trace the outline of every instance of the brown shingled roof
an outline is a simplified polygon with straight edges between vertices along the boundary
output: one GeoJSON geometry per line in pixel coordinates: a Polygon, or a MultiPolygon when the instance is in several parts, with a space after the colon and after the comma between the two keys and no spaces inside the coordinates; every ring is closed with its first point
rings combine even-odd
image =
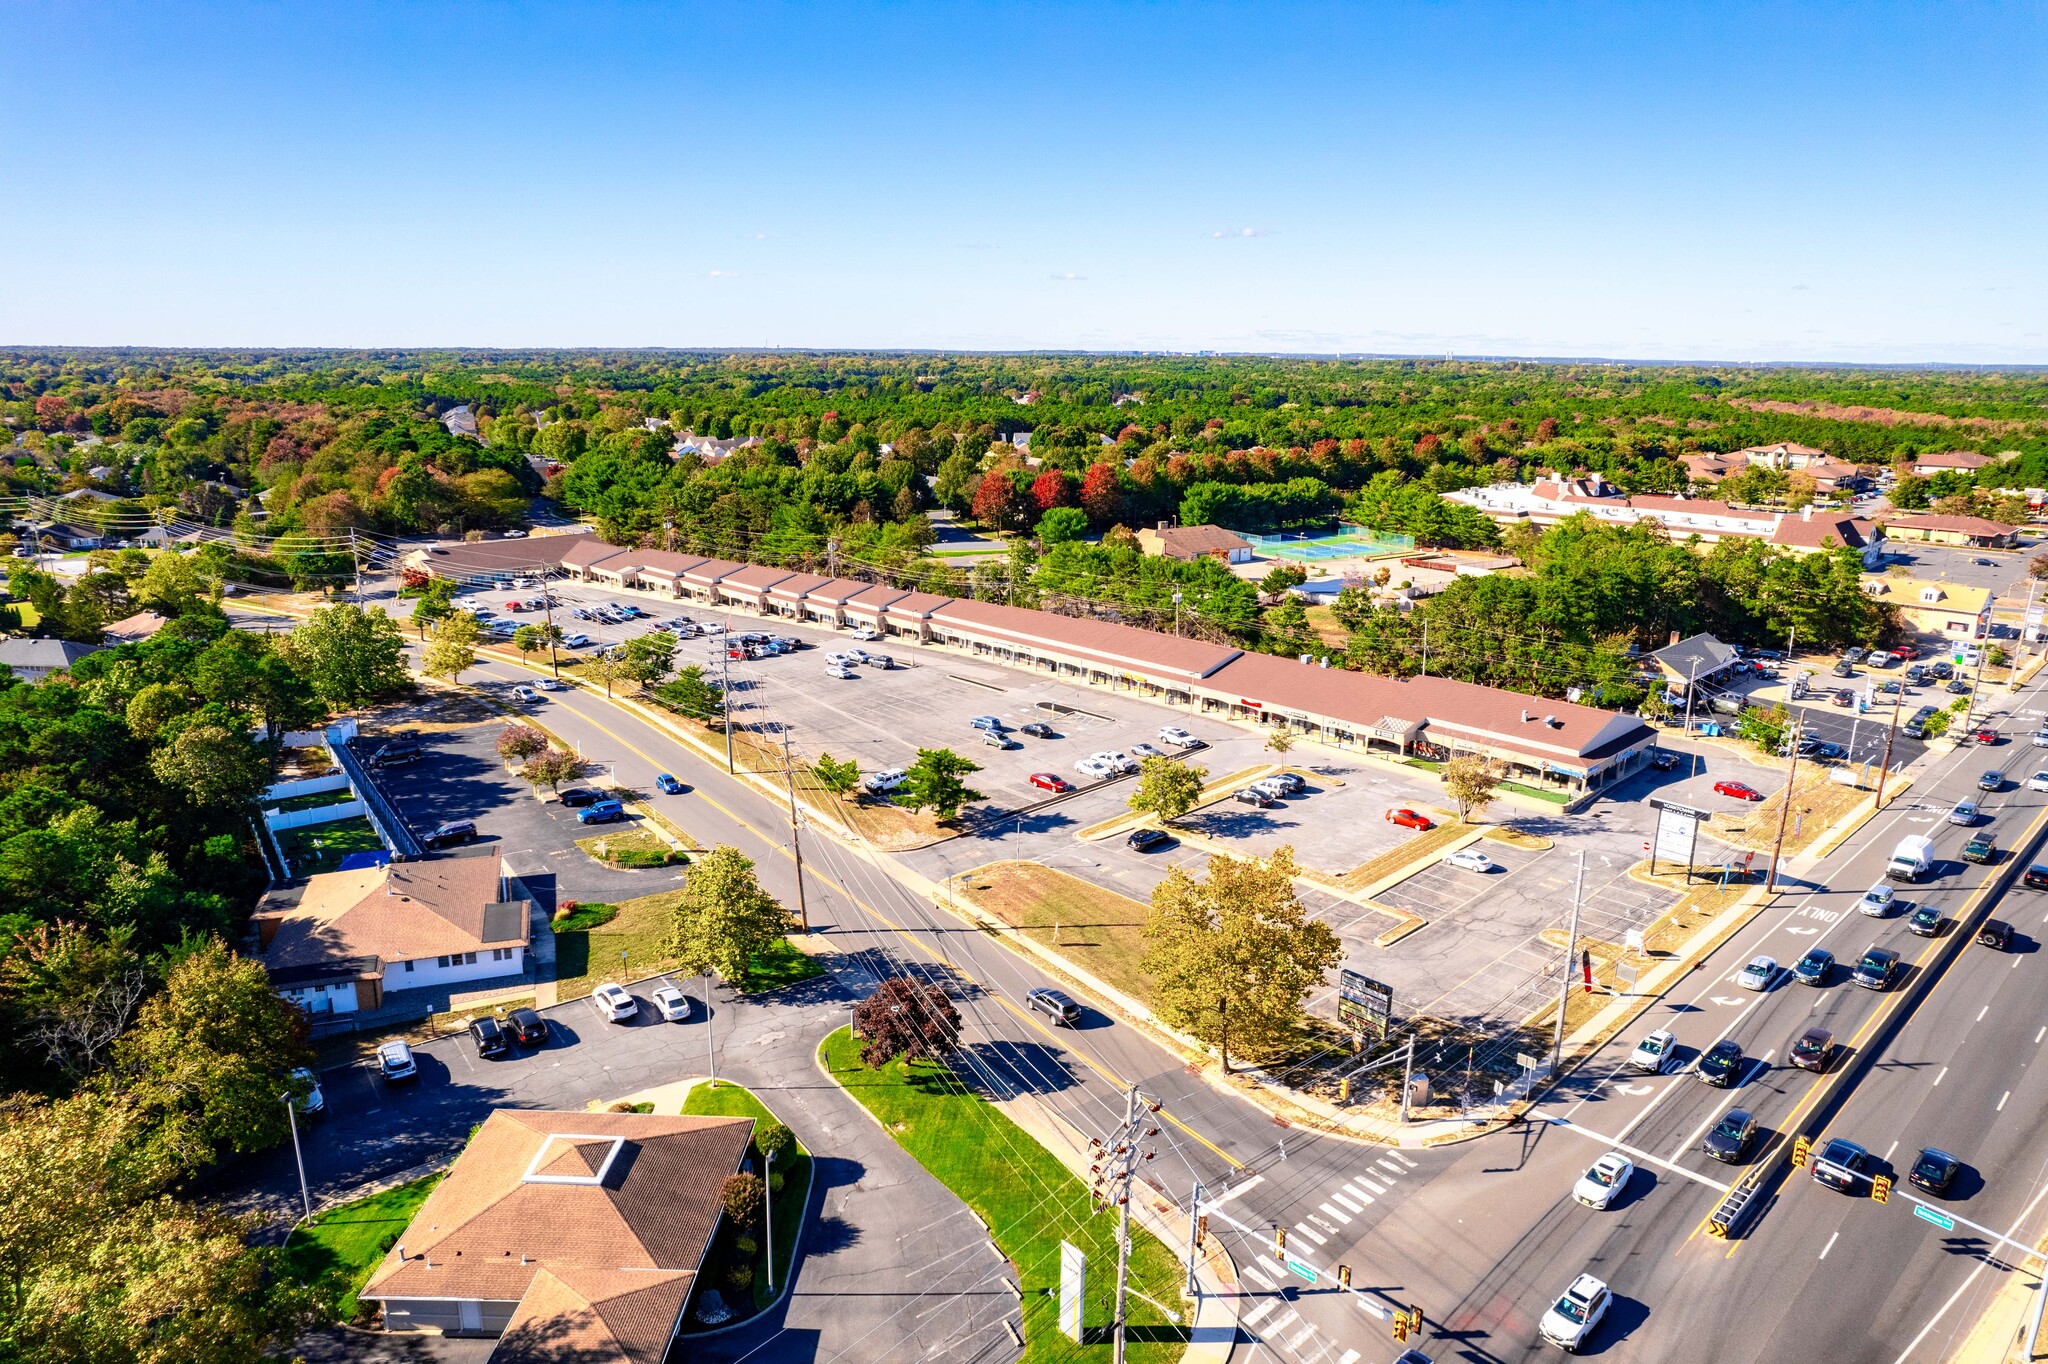
{"type": "Polygon", "coordinates": [[[361,1294],[364,1298],[520,1301],[494,1360],[559,1361],[564,1340],[598,1352],[574,1358],[658,1362],[721,1215],[720,1189],[747,1149],[755,1122],[748,1118],[503,1110],[492,1112],[398,1238],[361,1294]],[[573,1183],[534,1179],[535,1174],[572,1177],[573,1183]]]}
{"type": "Polygon", "coordinates": [[[434,856],[354,871],[326,873],[310,877],[302,889],[267,896],[257,905],[257,915],[280,914],[279,926],[262,955],[265,967],[274,973],[350,959],[373,958],[386,963],[527,943],[530,930],[526,901],[500,902],[500,857],[492,856],[434,856]]]}
{"type": "Polygon", "coordinates": [[[967,600],[956,600],[931,612],[934,622],[958,622],[982,634],[1006,639],[1013,643],[1096,657],[1107,667],[1174,676],[1187,680],[1205,677],[1242,653],[1239,649],[1086,618],[1066,617],[1028,609],[967,600]]]}

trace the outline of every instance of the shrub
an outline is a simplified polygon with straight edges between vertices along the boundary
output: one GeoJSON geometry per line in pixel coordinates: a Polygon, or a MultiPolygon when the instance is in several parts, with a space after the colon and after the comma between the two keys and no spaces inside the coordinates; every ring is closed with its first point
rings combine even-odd
{"type": "Polygon", "coordinates": [[[744,1294],[751,1291],[754,1278],[754,1267],[749,1264],[740,1264],[732,1267],[727,1274],[727,1282],[737,1293],[744,1294]]]}
{"type": "Polygon", "coordinates": [[[741,1255],[750,1257],[758,1253],[759,1245],[755,1238],[750,1235],[743,1235],[736,1238],[735,1248],[741,1255]]]}
{"type": "Polygon", "coordinates": [[[752,1226],[759,1216],[763,1205],[763,1185],[759,1177],[746,1173],[736,1173],[727,1177],[721,1188],[721,1202],[727,1217],[737,1226],[743,1228],[752,1226]]]}

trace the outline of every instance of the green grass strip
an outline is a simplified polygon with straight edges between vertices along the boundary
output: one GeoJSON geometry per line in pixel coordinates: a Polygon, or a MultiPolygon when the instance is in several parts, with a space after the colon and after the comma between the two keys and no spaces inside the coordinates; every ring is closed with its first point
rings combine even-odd
{"type": "MultiPolygon", "coordinates": [[[[770,1197],[777,1290],[770,1289],[765,1278],[767,1245],[755,1255],[754,1304],[757,1311],[768,1306],[787,1282],[804,1217],[811,1178],[812,1157],[799,1140],[777,1164],[776,1171],[784,1176],[784,1192],[770,1197]]],[[[691,1115],[753,1117],[758,1126],[781,1120],[750,1091],[743,1087],[722,1080],[715,1090],[706,1083],[697,1084],[686,1097],[682,1112],[691,1115]]],[[[707,1281],[723,1283],[723,1272],[707,1276],[707,1281]]],[[[719,1246],[725,1247],[729,1238],[721,1236],[719,1246]]]]}
{"type": "MultiPolygon", "coordinates": [[[[877,1072],[866,1067],[849,1029],[842,1028],[827,1037],[819,1052],[833,1078],[877,1118],[901,1146],[980,1217],[1019,1278],[1026,1343],[1025,1360],[1109,1359],[1118,1218],[1110,1211],[1094,1212],[1087,1186],[999,1110],[966,1088],[948,1067],[896,1062],[877,1072]],[[1061,1240],[1071,1241],[1088,1256],[1084,1343],[1078,1347],[1059,1332],[1057,1296],[1061,1240]]],[[[1180,1291],[1184,1271],[1168,1249],[1133,1222],[1127,1359],[1143,1364],[1166,1364],[1183,1356],[1187,1337],[1184,1325],[1171,1322],[1146,1297],[1186,1314],[1180,1291]]]]}
{"type": "Polygon", "coordinates": [[[361,1310],[357,1295],[442,1176],[437,1173],[322,1212],[293,1232],[284,1254],[297,1279],[319,1290],[338,1321],[352,1322],[361,1310]]]}

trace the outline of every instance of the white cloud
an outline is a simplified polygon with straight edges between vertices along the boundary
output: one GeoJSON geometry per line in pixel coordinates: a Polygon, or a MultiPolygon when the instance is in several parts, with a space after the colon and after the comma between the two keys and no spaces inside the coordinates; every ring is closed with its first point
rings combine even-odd
{"type": "Polygon", "coordinates": [[[1086,277],[1077,273],[1067,272],[1068,273],[1057,274],[1051,277],[1055,280],[1060,281],[1081,281],[1086,279],[1086,277]]]}
{"type": "Polygon", "coordinates": [[[722,278],[738,278],[738,272],[715,269],[707,271],[707,277],[715,279],[722,278]]]}
{"type": "Polygon", "coordinates": [[[1208,235],[1213,239],[1259,238],[1273,235],[1272,230],[1264,228],[1247,226],[1239,229],[1211,231],[1208,235]]]}

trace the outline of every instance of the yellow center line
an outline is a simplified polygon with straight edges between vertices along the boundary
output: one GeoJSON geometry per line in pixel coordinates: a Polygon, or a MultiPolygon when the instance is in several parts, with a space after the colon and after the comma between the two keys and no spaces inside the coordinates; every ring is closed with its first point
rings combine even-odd
{"type": "MultiPolygon", "coordinates": [[[[902,939],[950,969],[970,975],[956,963],[896,923],[825,873],[818,871],[815,862],[809,870],[811,876],[887,926],[902,939]]],[[[994,996],[1009,1011],[1044,1034],[1057,1048],[1075,1056],[1103,1079],[1122,1090],[1129,1083],[1082,1051],[1066,1047],[1041,1021],[999,994],[994,996]]],[[[691,792],[761,839],[788,860],[795,861],[791,850],[694,785],[691,792]]],[[[563,704],[571,712],[659,770],[666,770],[660,761],[580,708],[563,704]]],[[[1235,1168],[1244,1168],[1242,1163],[1162,1107],[1161,1116],[1235,1168]]],[[[692,759],[702,760],[697,754],[687,753],[692,759]]],[[[680,746],[681,740],[667,739],[680,746]]]]}
{"type": "MultiPolygon", "coordinates": [[[[1795,1132],[1802,1116],[1819,1102],[1825,1091],[1831,1091],[1845,1070],[1837,1070],[1834,1074],[1816,1077],[1799,1103],[1776,1132],[1759,1159],[1757,1184],[1763,1184],[1763,1166],[1787,1145],[1786,1134],[1795,1132]]],[[[1890,995],[1849,1040],[1848,1051],[1853,1051],[1879,1024],[1903,1005],[1907,996],[1902,992],[1890,995]]],[[[1965,921],[1976,914],[1985,896],[1999,880],[1994,876],[1979,884],[1954,919],[1954,931],[1965,938],[1963,946],[1956,949],[1959,954],[1968,949],[1965,921]]],[[[2016,861],[2019,849],[2030,845],[2048,818],[2048,809],[2044,809],[2013,848],[2016,861]]],[[[1929,941],[1912,965],[1917,970],[1948,944],[1939,939],[1929,941]]],[[[1706,1228],[1712,1215],[1711,1209],[1679,1248],[1679,1252],[1706,1228]]],[[[1946,981],[1945,976],[1918,1003],[1925,1005],[1946,981]]],[[[1743,1242],[1732,1239],[1726,1258],[1731,1258],[1743,1242]]],[[[1825,1134],[1825,1129],[1813,1139],[1812,1146],[1817,1148],[1825,1134]]]]}

